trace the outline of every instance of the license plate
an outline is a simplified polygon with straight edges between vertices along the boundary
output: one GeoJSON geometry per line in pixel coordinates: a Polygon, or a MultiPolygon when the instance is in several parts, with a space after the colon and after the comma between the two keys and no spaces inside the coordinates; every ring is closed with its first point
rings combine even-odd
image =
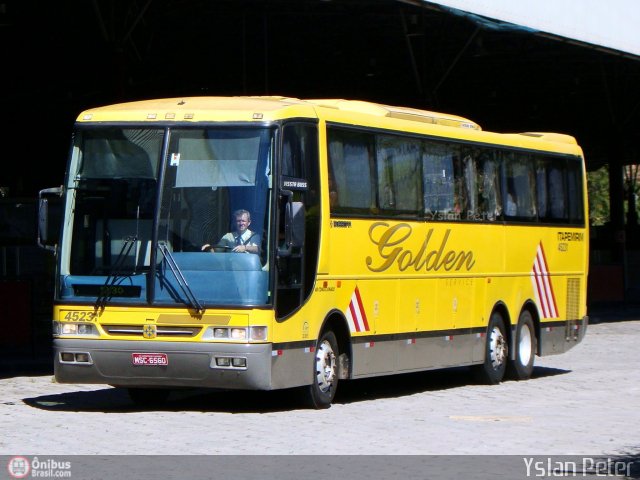
{"type": "Polygon", "coordinates": [[[164,366],[168,365],[168,359],[167,354],[163,353],[132,353],[132,361],[133,365],[148,366],[164,366]]]}

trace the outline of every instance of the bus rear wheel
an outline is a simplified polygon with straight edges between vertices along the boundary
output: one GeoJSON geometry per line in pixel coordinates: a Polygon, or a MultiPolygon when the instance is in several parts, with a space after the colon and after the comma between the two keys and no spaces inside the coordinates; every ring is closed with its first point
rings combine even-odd
{"type": "Polygon", "coordinates": [[[537,346],[534,323],[530,312],[526,310],[520,314],[516,331],[516,336],[514,344],[515,351],[513,360],[509,361],[507,369],[507,375],[511,378],[517,380],[525,380],[530,378],[533,370],[534,364],[535,354],[537,346]]]}
{"type": "Polygon", "coordinates": [[[317,343],[313,367],[313,383],[306,388],[305,395],[308,406],[317,409],[329,408],[335,396],[338,384],[338,359],[339,355],[337,339],[332,331],[328,330],[322,334],[317,343]]]}
{"type": "Polygon", "coordinates": [[[475,367],[475,375],[478,381],[487,384],[497,384],[501,382],[505,374],[508,358],[508,341],[507,341],[505,324],[501,314],[495,311],[491,316],[487,330],[485,348],[485,358],[484,363],[475,367]]]}

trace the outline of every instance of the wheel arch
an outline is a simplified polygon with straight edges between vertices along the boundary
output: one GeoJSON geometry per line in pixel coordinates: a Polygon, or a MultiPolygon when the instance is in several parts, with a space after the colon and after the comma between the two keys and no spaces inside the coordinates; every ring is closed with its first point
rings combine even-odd
{"type": "MultiPolygon", "coordinates": [[[[505,325],[505,327],[508,331],[507,334],[510,335],[510,328],[512,323],[510,313],[509,315],[509,310],[506,305],[503,301],[497,301],[494,305],[491,311],[491,316],[495,313],[499,313],[501,315],[505,325]]],[[[488,325],[488,320],[487,323],[488,325]]]]}

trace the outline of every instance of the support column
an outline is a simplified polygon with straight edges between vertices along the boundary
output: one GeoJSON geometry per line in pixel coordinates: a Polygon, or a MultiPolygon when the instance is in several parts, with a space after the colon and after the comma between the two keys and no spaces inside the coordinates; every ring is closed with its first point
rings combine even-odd
{"type": "Polygon", "coordinates": [[[617,230],[624,230],[624,181],[623,168],[621,158],[619,156],[610,160],[609,167],[609,190],[610,212],[610,221],[612,226],[617,230]]]}
{"type": "Polygon", "coordinates": [[[624,211],[624,203],[625,199],[624,188],[624,175],[622,161],[622,156],[618,149],[615,149],[613,158],[611,158],[609,165],[609,189],[610,211],[610,220],[612,229],[613,239],[611,243],[611,258],[614,263],[622,266],[622,276],[623,298],[626,297],[626,293],[628,286],[628,278],[626,252],[626,241],[624,211]]]}

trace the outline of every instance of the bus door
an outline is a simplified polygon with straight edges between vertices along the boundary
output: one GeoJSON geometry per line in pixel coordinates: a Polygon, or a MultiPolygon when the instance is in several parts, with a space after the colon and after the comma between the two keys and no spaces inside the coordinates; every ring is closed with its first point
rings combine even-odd
{"type": "Polygon", "coordinates": [[[281,153],[279,193],[276,236],[276,310],[278,319],[285,317],[300,307],[313,288],[317,264],[319,241],[319,187],[318,164],[318,137],[316,124],[307,122],[292,122],[285,125],[283,129],[281,153]]]}

